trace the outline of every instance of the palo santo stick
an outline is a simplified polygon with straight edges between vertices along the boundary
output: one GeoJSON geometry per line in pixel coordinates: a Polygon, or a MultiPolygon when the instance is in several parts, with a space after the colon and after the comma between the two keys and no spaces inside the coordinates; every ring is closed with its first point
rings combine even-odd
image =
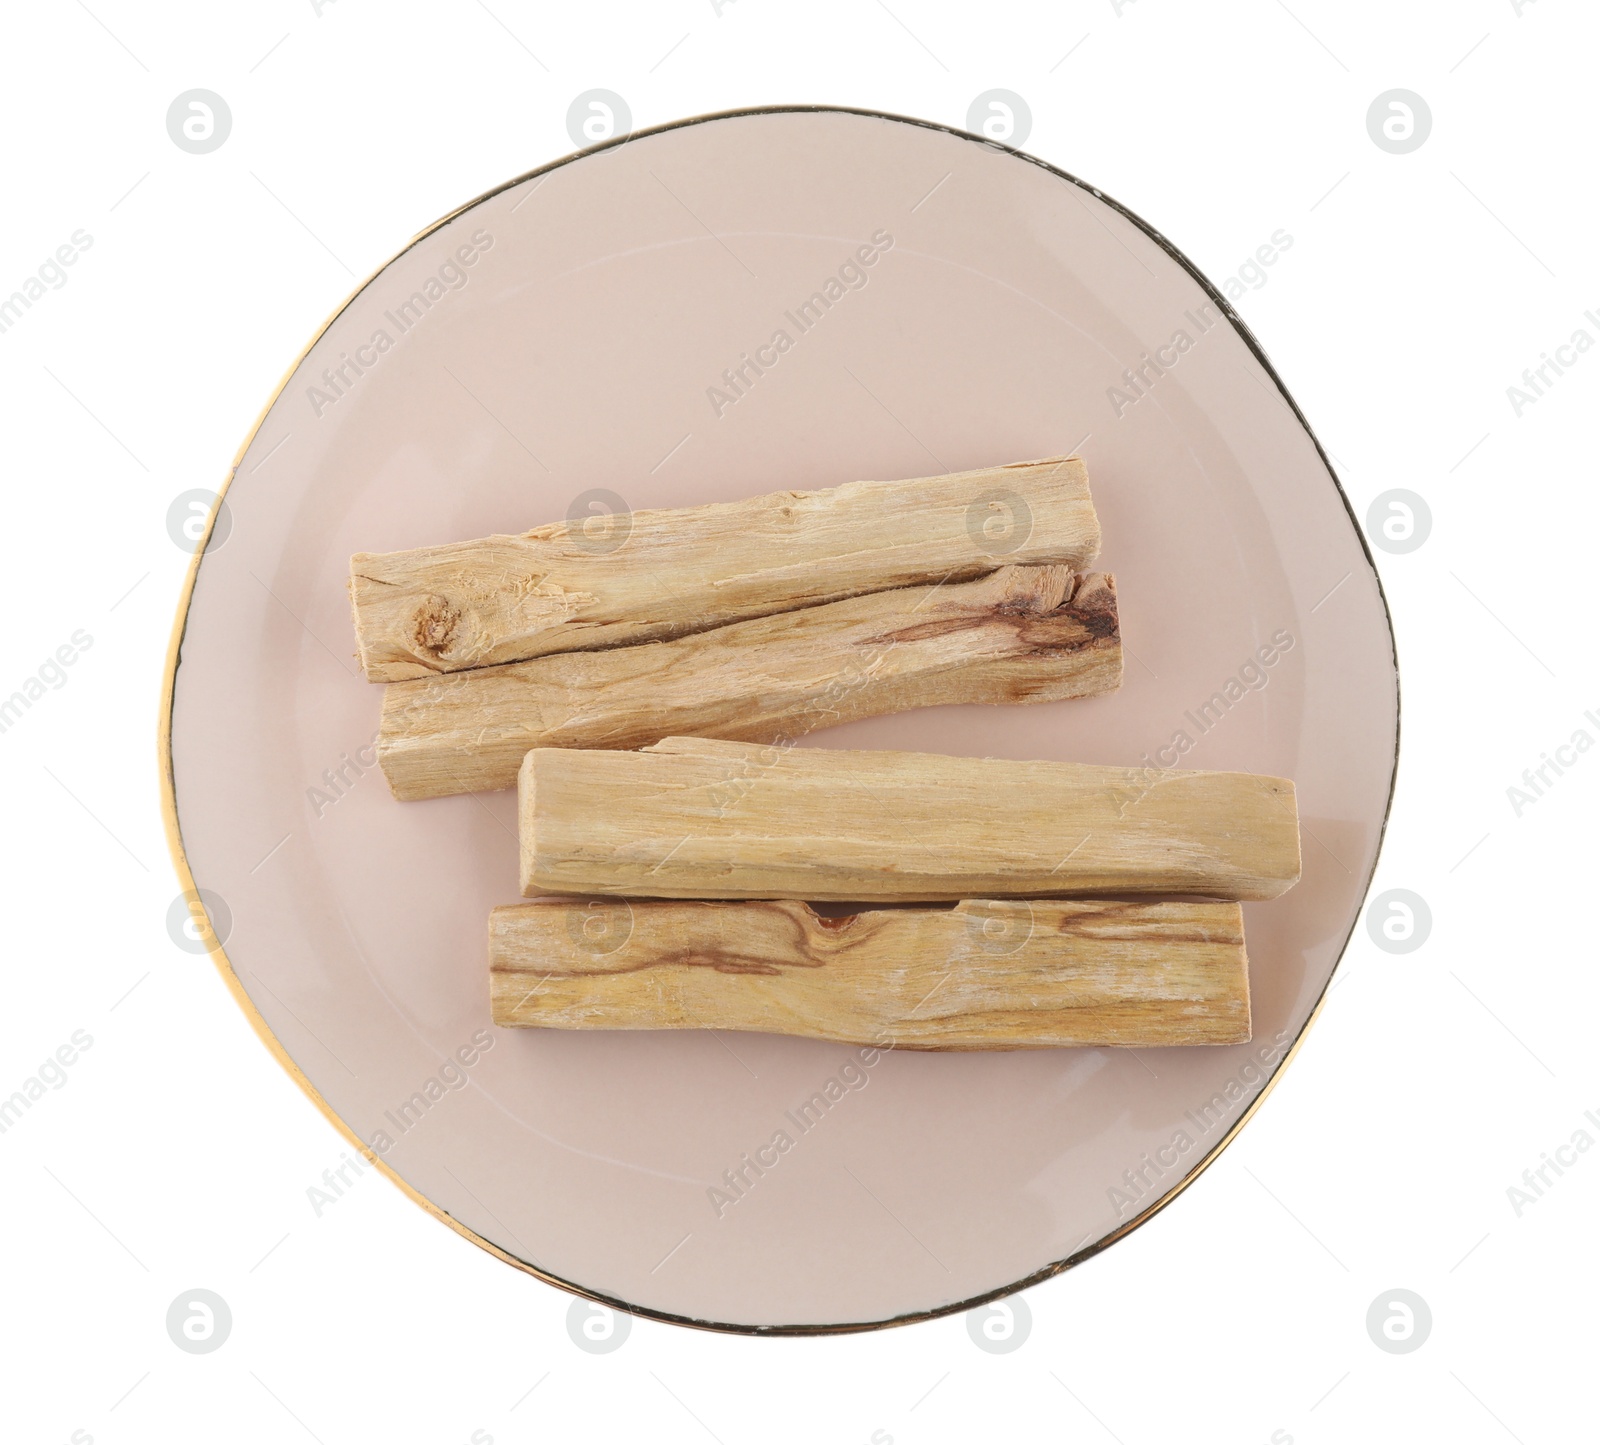
{"type": "Polygon", "coordinates": [[[907,1049],[961,1050],[1113,1045],[1153,1047],[1244,1042],[1251,1037],[1248,982],[1240,906],[1234,903],[1156,902],[967,901],[950,910],[881,910],[821,919],[803,902],[544,902],[493,909],[489,923],[492,1014],[497,1025],[516,1027],[632,1029],[707,1028],[766,1032],[907,1049]]]}
{"type": "Polygon", "coordinates": [[[1298,880],[1300,857],[1293,783],[1245,773],[1137,769],[919,754],[770,746],[678,737],[634,753],[541,749],[529,752],[518,775],[522,893],[599,894],[677,898],[785,898],[848,901],[907,901],[1015,896],[1181,893],[1236,899],[1274,898],[1298,880]]]}
{"type": "Polygon", "coordinates": [[[664,639],[743,620],[881,590],[982,575],[1004,563],[1084,566],[1099,552],[1100,534],[1081,459],[1059,458],[895,482],[861,481],[815,492],[782,492],[737,502],[554,523],[523,534],[351,558],[351,595],[361,665],[370,681],[389,682],[567,652],[664,639]]]}
{"type": "Polygon", "coordinates": [[[1078,578],[1065,566],[1007,567],[977,581],[888,591],[749,621],[661,643],[555,656],[390,685],[385,691],[377,749],[394,796],[406,800],[514,786],[523,755],[535,747],[633,749],[675,734],[763,742],[800,737],[815,729],[870,716],[941,704],[1042,702],[1114,691],[1121,681],[1122,661],[1114,582],[1100,573],[1078,578]]]}

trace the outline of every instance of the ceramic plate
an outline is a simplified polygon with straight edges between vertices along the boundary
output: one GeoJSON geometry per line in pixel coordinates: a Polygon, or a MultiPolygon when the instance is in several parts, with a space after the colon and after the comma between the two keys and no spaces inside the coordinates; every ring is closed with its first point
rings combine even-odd
{"type": "Polygon", "coordinates": [[[1220,296],[1159,234],[1083,184],[1015,152],[936,126],[871,114],[795,108],[698,119],[592,150],[503,187],[431,228],[358,290],[302,356],[240,454],[183,609],[170,674],[171,821],[181,869],[210,907],[225,976],[306,1091],[423,1203],[469,1237],[549,1280],[641,1313],[741,1330],[854,1328],[961,1308],[1051,1274],[1124,1234],[1190,1180],[1247,1116],[1308,1025],[1358,913],[1380,841],[1396,758],[1397,686],[1387,613],[1370,559],[1326,459],[1262,353],[1220,296]],[[1304,831],[1305,877],[1285,898],[1245,909],[1256,1027],[1252,1044],[1219,1048],[861,1056],[846,1046],[754,1034],[501,1032],[489,1023],[484,924],[492,906],[518,900],[512,793],[398,804],[371,763],[381,692],[357,674],[345,580],[349,555],[520,530],[591,510],[682,506],[860,479],[925,475],[1077,450],[1086,458],[1122,607],[1128,678],[1115,696],[1022,708],[935,708],[814,733],[804,745],[1267,772],[1296,780],[1304,831]]]}

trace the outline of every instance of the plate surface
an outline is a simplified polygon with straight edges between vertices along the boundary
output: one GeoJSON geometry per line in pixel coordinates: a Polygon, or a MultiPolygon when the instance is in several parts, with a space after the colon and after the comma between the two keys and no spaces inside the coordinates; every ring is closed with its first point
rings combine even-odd
{"type": "Polygon", "coordinates": [[[582,155],[478,200],[416,241],[347,302],[297,366],[248,443],[226,493],[227,523],[198,565],[172,684],[171,766],[182,858],[210,902],[237,985],[309,1090],[409,1188],[459,1228],[554,1280],[642,1311],[734,1328],[853,1327],[957,1307],[1038,1277],[1118,1236],[1191,1177],[1247,1113],[1312,1016],[1358,913],[1379,845],[1395,763],[1397,688],[1387,616],[1370,560],[1324,458],[1240,324],[1165,242],[1078,182],[1004,149],[918,122],[802,109],[705,118],[582,155]],[[924,475],[1075,450],[1085,455],[1122,606],[1128,680],[1114,697],[1020,708],[937,708],[815,733],[804,745],[1259,771],[1295,779],[1304,827],[1304,880],[1280,901],[1245,907],[1256,1029],[1252,1045],[1184,1050],[861,1056],[848,1047],[758,1035],[499,1032],[489,1024],[484,932],[490,908],[518,898],[512,793],[397,804],[370,760],[381,692],[357,675],[345,583],[348,556],[523,529],[587,509],[599,490],[635,508],[686,505],[853,480],[924,475]],[[775,360],[734,388],[724,373],[762,355],[775,360]]]}

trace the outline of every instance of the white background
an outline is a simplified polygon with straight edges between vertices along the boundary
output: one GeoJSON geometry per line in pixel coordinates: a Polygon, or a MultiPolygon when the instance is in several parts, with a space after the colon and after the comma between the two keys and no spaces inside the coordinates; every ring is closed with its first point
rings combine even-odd
{"type": "Polygon", "coordinates": [[[1507,1190],[1581,1128],[1600,1143],[1594,930],[1578,921],[1595,888],[1590,827],[1600,755],[1586,753],[1518,817],[1506,790],[1597,713],[1594,450],[1584,434],[1600,375],[1590,352],[1518,417],[1506,390],[1581,325],[1600,341],[1592,94],[1600,24],[1574,0],[1330,4],[1330,0],[1101,0],[957,7],[920,0],[679,0],[624,6],[275,0],[236,5],[56,0],[7,10],[2,297],[82,227],[94,244],[0,339],[6,578],[0,697],[19,687],[79,628],[94,643],[0,739],[7,907],[0,1097],[81,1029],[94,1043],[0,1139],[0,1209],[5,1243],[0,1432],[7,1441],[527,1441],[549,1438],[839,1442],[1062,1438],[1085,1442],[1560,1441],[1591,1437],[1600,1149],[1584,1154],[1518,1214],[1507,1190]],[[856,1337],[777,1341],[717,1336],[640,1321],[613,1354],[586,1354],[568,1335],[569,1297],[496,1262],[370,1174],[318,1218],[306,1194],[346,1146],[257,1041],[210,964],[172,946],[163,921],[177,890],[159,815],[154,734],[164,651],[187,556],[167,536],[165,513],[181,491],[214,487],[290,361],[355,284],[444,211],[569,150],[569,102],[594,86],[624,95],[637,128],[705,111],[786,101],[845,103],[965,125],[971,100],[996,86],[1024,96],[1034,117],[1024,147],[1103,189],[1165,233],[1220,285],[1281,227],[1295,243],[1238,305],[1329,450],[1357,511],[1396,486],[1428,500],[1433,530],[1415,552],[1378,556],[1400,640],[1404,730],[1401,778],[1375,889],[1409,888],[1431,905],[1432,934],[1414,953],[1383,953],[1360,927],[1303,1051],[1238,1141],[1176,1204],[1099,1258],[1028,1293],[1032,1334],[1008,1355],[980,1351],[960,1317],[856,1337]],[[233,1332],[213,1354],[180,1352],[165,1331],[169,1302],[198,1286],[229,1302],[233,1332]],[[196,86],[226,97],[233,131],[212,154],[188,155],[166,133],[168,104],[196,86]],[[1395,156],[1368,137],[1368,104],[1396,86],[1424,96],[1434,121],[1425,145],[1395,156]],[[1426,1299],[1434,1324],[1421,1349],[1391,1355],[1368,1338],[1368,1305],[1396,1287],[1426,1299]]]}

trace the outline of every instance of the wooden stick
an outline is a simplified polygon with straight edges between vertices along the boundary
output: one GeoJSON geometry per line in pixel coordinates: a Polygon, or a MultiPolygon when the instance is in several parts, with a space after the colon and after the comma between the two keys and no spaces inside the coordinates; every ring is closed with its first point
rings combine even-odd
{"type": "Polygon", "coordinates": [[[633,749],[679,734],[767,743],[864,717],[941,704],[1038,702],[1110,692],[1121,683],[1122,661],[1114,582],[1100,573],[1076,578],[1069,567],[1007,567],[976,581],[889,591],[739,623],[667,642],[555,656],[390,685],[385,691],[377,754],[395,797],[406,800],[514,786],[523,755],[537,747],[633,749]]]}
{"type": "Polygon", "coordinates": [[[493,1020],[509,1027],[746,1030],[907,1049],[960,1050],[1112,1045],[1153,1046],[1243,1043],[1251,1034],[1247,968],[1240,908],[1236,903],[967,901],[950,910],[883,910],[821,919],[803,902],[545,902],[494,909],[489,924],[493,1020]]]}
{"type": "Polygon", "coordinates": [[[684,898],[784,898],[853,901],[906,901],[1015,896],[1179,893],[1236,899],[1274,898],[1297,881],[1301,861],[1292,782],[1240,773],[1097,767],[1074,764],[751,744],[677,737],[638,752],[535,749],[518,773],[522,892],[684,898]]]}
{"type": "Polygon", "coordinates": [[[732,503],[591,517],[543,526],[527,533],[386,554],[356,554],[351,561],[351,596],[361,665],[370,681],[390,682],[562,652],[665,639],[738,621],[882,590],[981,575],[1005,563],[1063,564],[1080,570],[1098,553],[1100,534],[1081,459],[1059,458],[896,482],[862,481],[816,492],[782,492],[732,503]]]}

